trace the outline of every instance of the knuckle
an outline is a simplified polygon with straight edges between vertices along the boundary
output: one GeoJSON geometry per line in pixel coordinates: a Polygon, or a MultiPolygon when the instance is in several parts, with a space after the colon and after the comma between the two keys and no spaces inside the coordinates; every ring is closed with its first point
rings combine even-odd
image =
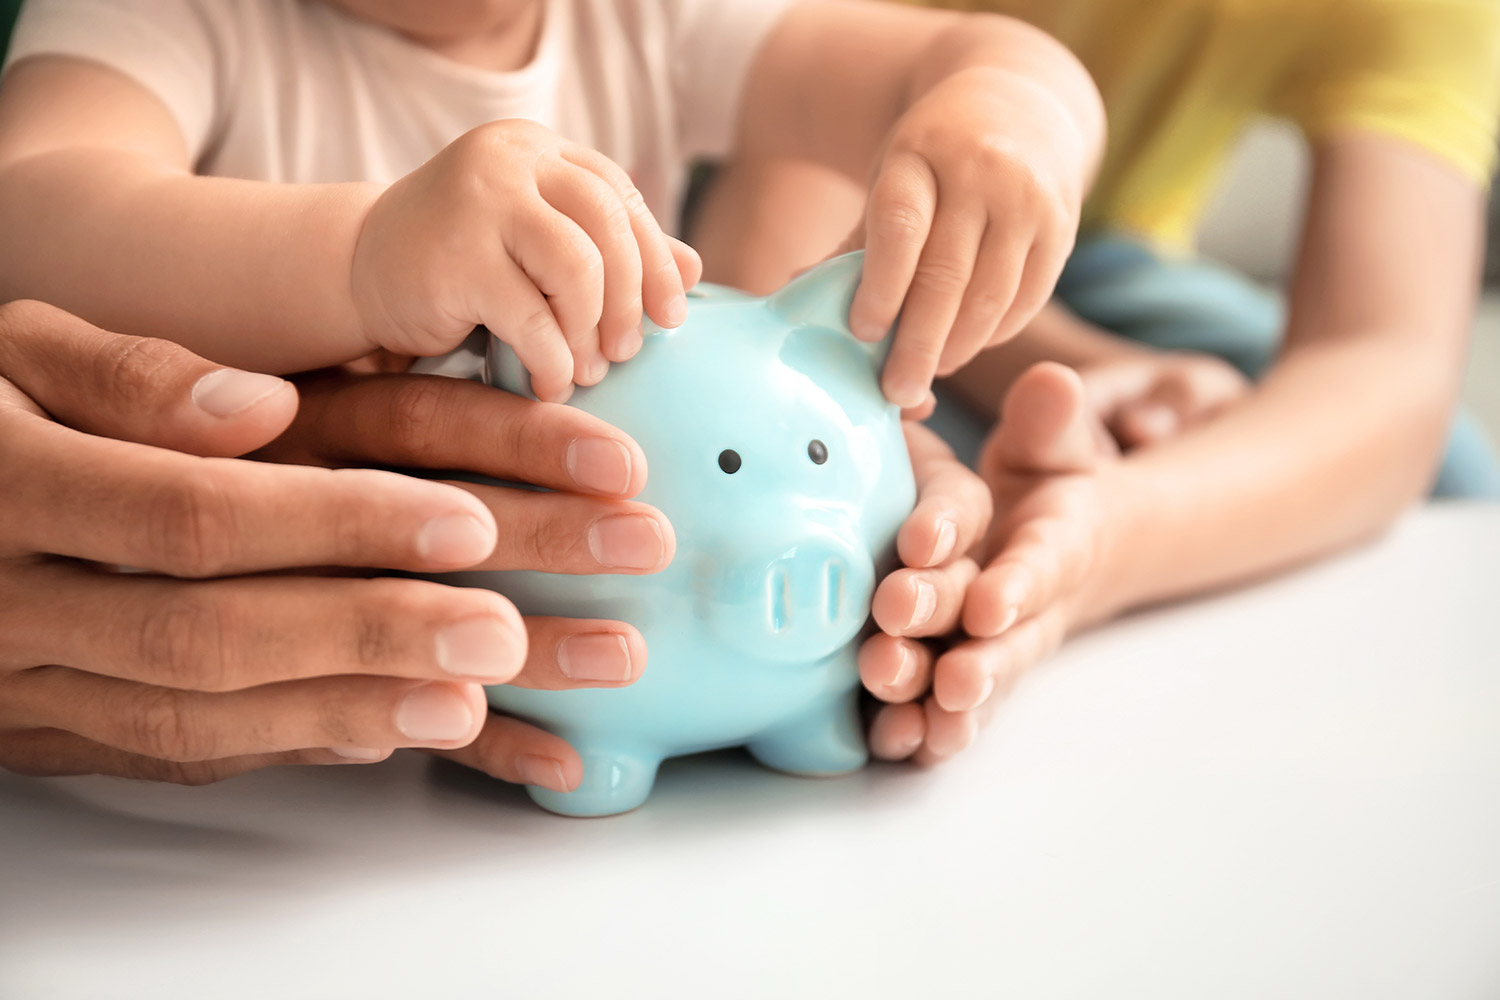
{"type": "Polygon", "coordinates": [[[943,254],[934,254],[919,261],[914,279],[914,284],[919,284],[931,292],[946,295],[956,294],[964,290],[968,283],[969,269],[965,262],[956,257],[943,254]]]}
{"type": "Polygon", "coordinates": [[[238,678],[231,666],[229,629],[222,602],[183,592],[164,601],[148,614],[138,630],[137,654],[141,663],[149,668],[152,682],[169,687],[215,691],[232,690],[238,678]]]}
{"type": "Polygon", "coordinates": [[[440,418],[447,387],[435,379],[421,378],[409,378],[401,381],[389,396],[385,424],[392,444],[403,458],[410,460],[427,455],[446,437],[440,418]]]}
{"type": "Polygon", "coordinates": [[[232,535],[235,525],[230,499],[219,477],[204,464],[189,473],[179,473],[158,486],[148,501],[145,522],[145,534],[151,563],[171,575],[186,578],[200,578],[218,575],[229,565],[232,555],[232,535]]]}
{"type": "Polygon", "coordinates": [[[556,319],[546,306],[539,305],[523,315],[513,328],[516,344],[531,345],[539,345],[555,340],[560,332],[556,319]]]}
{"type": "Polygon", "coordinates": [[[187,698],[182,692],[169,688],[157,688],[144,695],[135,717],[130,721],[132,745],[145,755],[168,761],[187,762],[215,758],[216,740],[207,728],[193,724],[189,717],[187,698]]]}
{"type": "Polygon", "coordinates": [[[111,338],[96,358],[99,388],[120,404],[138,405],[159,392],[163,384],[162,375],[177,363],[183,354],[182,349],[164,340],[118,335],[111,338]]]}
{"type": "Polygon", "coordinates": [[[868,228],[885,241],[914,244],[920,242],[927,229],[926,213],[918,206],[904,199],[887,198],[874,209],[868,228]]]}

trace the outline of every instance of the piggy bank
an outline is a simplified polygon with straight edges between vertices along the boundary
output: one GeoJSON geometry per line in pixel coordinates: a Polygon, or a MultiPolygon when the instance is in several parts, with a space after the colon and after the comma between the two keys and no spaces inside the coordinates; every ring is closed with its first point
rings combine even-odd
{"type": "MultiPolygon", "coordinates": [[[[857,646],[868,617],[878,569],[893,561],[895,535],[914,502],[914,481],[897,409],[883,399],[877,380],[885,346],[861,343],[847,331],[848,309],[860,276],[862,253],[829,260],[765,299],[706,285],[692,293],[687,322],[673,330],[647,325],[642,350],[594,387],[579,388],[568,402],[631,434],[648,457],[648,485],[637,498],[662,510],[676,529],[674,562],[660,573],[642,576],[488,572],[460,574],[464,583],[493,588],[528,614],[620,620],[638,627],[648,646],[648,661],[638,682],[624,688],[544,691],[497,685],[488,690],[492,706],[556,732],[579,751],[585,768],[581,786],[568,794],[530,787],[535,802],[560,815],[597,816],[628,811],[646,801],[663,758],[740,745],[765,766],[800,775],[836,775],[860,768],[867,759],[857,707],[857,646]]],[[[490,337],[485,379],[521,393],[527,377],[507,347],[490,337]]]]}

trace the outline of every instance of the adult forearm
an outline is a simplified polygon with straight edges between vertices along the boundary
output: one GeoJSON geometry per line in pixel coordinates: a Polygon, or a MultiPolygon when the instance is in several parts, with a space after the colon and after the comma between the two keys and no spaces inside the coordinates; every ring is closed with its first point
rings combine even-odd
{"type": "Polygon", "coordinates": [[[123,150],[65,149],[18,159],[0,168],[0,298],[36,298],[56,304],[101,326],[125,333],[168,338],[220,363],[264,371],[319,367],[369,351],[349,291],[350,262],[364,215],[380,189],[368,184],[287,185],[187,175],[123,150]],[[295,341],[306,345],[295,365],[287,365],[286,343],[295,341]],[[264,350],[267,331],[279,331],[276,363],[264,350]]]}
{"type": "Polygon", "coordinates": [[[1449,422],[1454,391],[1452,367],[1415,339],[1393,346],[1394,335],[1371,334],[1308,344],[1289,353],[1248,400],[1209,423],[1168,443],[1133,453],[1118,465],[1116,486],[1121,518],[1111,565],[1094,616],[1264,575],[1356,542],[1380,530],[1428,489],[1449,422]]]}

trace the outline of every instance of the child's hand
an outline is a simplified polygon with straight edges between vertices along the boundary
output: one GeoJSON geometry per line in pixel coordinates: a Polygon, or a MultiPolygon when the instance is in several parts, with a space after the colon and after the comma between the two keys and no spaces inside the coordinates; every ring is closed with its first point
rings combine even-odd
{"type": "Polygon", "coordinates": [[[388,188],[371,207],[360,233],[352,263],[351,286],[359,316],[373,346],[411,355],[432,355],[452,348],[480,323],[512,347],[531,374],[533,391],[543,400],[565,400],[571,385],[598,383],[612,361],[624,361],[640,349],[642,312],[662,326],[678,326],[686,316],[685,289],[696,283],[702,267],[694,250],[664,234],[626,173],[607,158],[526,120],[505,120],[484,125],[461,136],[425,164],[388,188]]]}
{"type": "Polygon", "coordinates": [[[875,177],[862,226],[849,240],[849,246],[867,245],[864,278],[850,310],[851,329],[864,340],[878,340],[901,317],[882,381],[887,398],[906,408],[921,404],[935,374],[949,375],[986,346],[1010,338],[1045,304],[1072,246],[1078,223],[1087,163],[1082,140],[1045,90],[1021,75],[994,69],[971,69],[954,74],[925,94],[900,118],[890,134],[875,177]]]}

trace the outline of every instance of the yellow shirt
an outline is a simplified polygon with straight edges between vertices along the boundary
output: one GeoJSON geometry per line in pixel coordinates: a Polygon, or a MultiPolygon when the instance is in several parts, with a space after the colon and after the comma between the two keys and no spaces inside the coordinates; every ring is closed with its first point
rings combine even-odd
{"type": "Polygon", "coordinates": [[[907,0],[934,6],[1007,13],[1033,23],[1068,45],[1091,71],[1107,103],[1110,137],[1105,162],[1084,214],[1084,229],[1126,230],[1169,248],[1189,247],[1206,201],[1242,129],[1255,117],[1267,114],[1291,119],[1314,141],[1330,133],[1359,129],[1398,137],[1430,150],[1484,185],[1494,167],[1500,108],[1500,0],[907,0]]]}

